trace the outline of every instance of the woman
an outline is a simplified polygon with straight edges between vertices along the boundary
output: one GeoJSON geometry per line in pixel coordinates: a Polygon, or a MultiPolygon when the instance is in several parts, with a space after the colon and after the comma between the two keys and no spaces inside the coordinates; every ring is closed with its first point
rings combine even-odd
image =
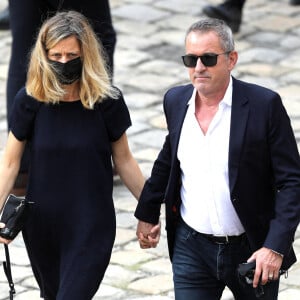
{"type": "MultiPolygon", "coordinates": [[[[100,46],[94,33],[84,16],[74,11],[58,13],[44,23],[39,33],[31,55],[26,85],[17,95],[10,122],[10,130],[0,170],[0,208],[11,189],[18,172],[22,154],[26,141],[30,142],[31,150],[29,179],[26,199],[35,203],[23,231],[23,236],[34,274],[41,290],[41,297],[48,300],[91,299],[96,292],[109,262],[114,241],[116,226],[112,195],[113,181],[111,157],[119,175],[134,196],[138,199],[144,182],[142,174],[129,149],[125,131],[131,124],[129,113],[120,91],[111,85],[100,46]]],[[[10,242],[0,238],[0,242],[10,242]]]]}
{"type": "MultiPolygon", "coordinates": [[[[8,72],[6,92],[7,116],[7,120],[9,120],[15,97],[20,88],[24,86],[26,81],[28,60],[29,53],[35,41],[36,34],[45,19],[54,15],[56,11],[63,10],[63,11],[72,10],[81,12],[90,22],[97,36],[101,41],[107,57],[106,63],[109,68],[111,74],[113,74],[113,58],[116,41],[116,33],[112,22],[110,6],[109,0],[21,0],[9,0],[9,18],[12,38],[11,53],[8,72]]],[[[19,171],[13,190],[16,195],[24,195],[25,193],[28,180],[28,172],[30,163],[29,156],[29,147],[25,147],[23,154],[19,171]]]]}

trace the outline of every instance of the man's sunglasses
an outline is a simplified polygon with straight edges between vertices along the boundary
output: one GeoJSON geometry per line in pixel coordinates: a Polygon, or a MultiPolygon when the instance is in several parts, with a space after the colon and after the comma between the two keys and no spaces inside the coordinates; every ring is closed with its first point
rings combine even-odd
{"type": "Polygon", "coordinates": [[[209,67],[215,66],[217,63],[217,59],[219,55],[228,54],[232,51],[226,51],[228,52],[220,53],[221,54],[210,53],[204,54],[200,56],[195,55],[191,54],[183,55],[182,58],[183,62],[186,67],[192,68],[196,67],[198,59],[200,58],[201,61],[204,66],[209,67]]]}

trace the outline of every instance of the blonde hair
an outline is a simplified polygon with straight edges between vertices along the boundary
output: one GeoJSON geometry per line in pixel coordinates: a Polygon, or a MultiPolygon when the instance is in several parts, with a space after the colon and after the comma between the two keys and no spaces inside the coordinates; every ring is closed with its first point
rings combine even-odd
{"type": "Polygon", "coordinates": [[[78,40],[81,48],[82,72],[80,79],[80,91],[79,93],[81,101],[84,107],[92,109],[96,102],[101,102],[105,97],[117,98],[119,94],[118,90],[111,85],[111,81],[107,67],[105,55],[101,44],[88,21],[82,14],[74,11],[60,12],[45,21],[40,30],[35,44],[32,50],[29,65],[26,84],[26,90],[29,95],[42,102],[57,103],[62,100],[65,93],[62,85],[58,80],[49,63],[47,55],[48,50],[52,48],[60,41],[71,36],[75,36],[78,40]]]}

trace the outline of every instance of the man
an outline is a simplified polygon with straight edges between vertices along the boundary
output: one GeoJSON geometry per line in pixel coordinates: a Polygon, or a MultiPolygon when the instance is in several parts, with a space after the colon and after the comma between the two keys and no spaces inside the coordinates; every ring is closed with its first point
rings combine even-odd
{"type": "MultiPolygon", "coordinates": [[[[235,34],[239,31],[241,23],[242,23],[242,14],[244,5],[246,1],[247,0],[227,0],[222,3],[218,5],[214,6],[215,5],[206,5],[203,9],[203,13],[207,16],[209,17],[221,19],[225,21],[235,34]]],[[[300,0],[290,0],[289,3],[291,5],[300,5],[300,0]]]]}
{"type": "Polygon", "coordinates": [[[166,226],[170,258],[173,266],[175,293],[176,300],[220,299],[225,285],[230,288],[237,300],[256,299],[255,289],[262,286],[265,299],[277,299],[280,270],[286,270],[296,261],[292,244],[300,216],[300,161],[295,139],[289,118],[278,94],[266,88],[240,81],[231,76],[231,72],[236,64],[238,58],[231,31],[223,20],[209,19],[194,23],[188,30],[185,41],[186,53],[183,57],[183,62],[188,69],[191,84],[172,88],[165,94],[164,107],[168,129],[168,134],[139,200],[135,215],[139,219],[137,233],[142,248],[153,246],[155,242],[149,232],[159,221],[161,203],[165,203],[166,211],[166,226]],[[247,261],[256,261],[256,269],[252,285],[241,285],[237,273],[238,265],[247,261]]]}

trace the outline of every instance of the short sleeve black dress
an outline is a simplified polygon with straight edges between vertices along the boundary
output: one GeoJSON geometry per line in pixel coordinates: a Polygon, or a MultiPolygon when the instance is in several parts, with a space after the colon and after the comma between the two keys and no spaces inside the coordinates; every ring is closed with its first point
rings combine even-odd
{"type": "Polygon", "coordinates": [[[31,147],[30,167],[27,200],[34,202],[32,212],[23,232],[24,239],[34,274],[41,289],[41,296],[48,300],[90,300],[96,292],[107,268],[110,258],[116,232],[115,214],[112,196],[113,182],[113,176],[111,158],[111,142],[117,141],[131,124],[129,113],[121,93],[118,99],[106,99],[92,110],[84,108],[80,100],[72,102],[61,102],[57,104],[47,104],[39,102],[27,95],[24,88],[16,96],[14,109],[11,117],[10,128],[17,139],[30,141],[31,147]]]}

